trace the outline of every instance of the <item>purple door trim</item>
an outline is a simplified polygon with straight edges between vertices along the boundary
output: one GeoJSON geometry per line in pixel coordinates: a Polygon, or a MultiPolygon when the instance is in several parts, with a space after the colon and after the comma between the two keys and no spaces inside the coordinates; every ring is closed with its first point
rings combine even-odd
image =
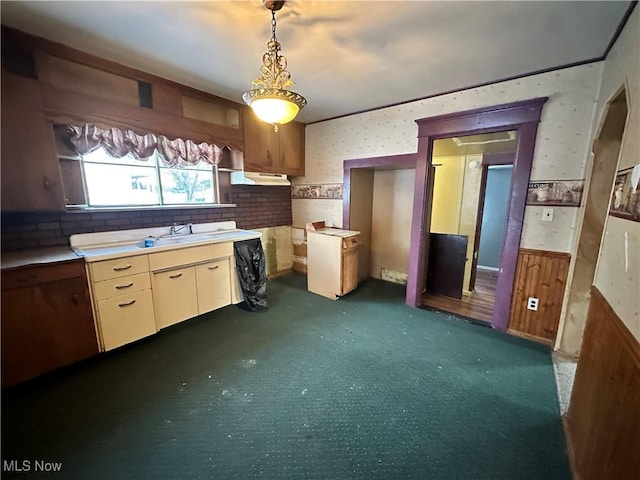
{"type": "Polygon", "coordinates": [[[542,107],[548,98],[544,97],[525,101],[426,118],[417,120],[418,128],[418,150],[416,160],[416,173],[407,287],[406,294],[406,305],[418,306],[425,282],[424,276],[426,269],[425,254],[428,250],[428,233],[431,211],[431,200],[433,192],[432,177],[432,159],[433,141],[437,138],[512,130],[517,130],[517,143],[512,182],[506,233],[497,286],[496,299],[492,321],[492,328],[506,330],[508,323],[513,284],[523,222],[527,189],[532,162],[538,123],[541,117],[542,107]]]}
{"type": "Polygon", "coordinates": [[[343,229],[350,229],[350,200],[351,178],[351,169],[358,168],[372,168],[389,169],[414,168],[416,163],[416,153],[405,154],[377,157],[362,158],[347,160],[343,161],[343,229]]]}

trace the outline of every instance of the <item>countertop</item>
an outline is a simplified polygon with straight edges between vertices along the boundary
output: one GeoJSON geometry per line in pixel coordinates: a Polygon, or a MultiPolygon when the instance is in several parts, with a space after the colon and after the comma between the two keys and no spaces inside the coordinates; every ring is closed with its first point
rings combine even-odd
{"type": "Polygon", "coordinates": [[[6,252],[0,253],[1,267],[2,270],[23,267],[31,265],[77,260],[82,258],[72,251],[70,247],[64,246],[52,247],[6,252]]]}
{"type": "Polygon", "coordinates": [[[314,231],[314,233],[329,235],[339,237],[346,238],[358,235],[362,232],[333,228],[327,227],[323,228],[314,231]]]}
{"type": "Polygon", "coordinates": [[[85,259],[88,263],[93,262],[139,255],[143,255],[210,244],[236,242],[245,240],[261,238],[261,233],[248,230],[234,230],[232,231],[224,231],[207,235],[195,235],[178,236],[171,240],[175,240],[175,243],[165,244],[160,242],[151,247],[142,247],[140,242],[96,246],[89,248],[76,248],[76,252],[85,259]]]}

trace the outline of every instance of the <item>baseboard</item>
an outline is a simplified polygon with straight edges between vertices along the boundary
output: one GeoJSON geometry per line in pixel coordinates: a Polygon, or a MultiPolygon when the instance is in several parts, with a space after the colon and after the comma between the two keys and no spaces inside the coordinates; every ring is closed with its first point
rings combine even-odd
{"type": "Polygon", "coordinates": [[[477,265],[477,270],[480,270],[494,272],[499,272],[500,269],[498,267],[494,267],[477,265]]]}
{"type": "Polygon", "coordinates": [[[284,270],[269,274],[267,277],[269,279],[273,279],[287,274],[293,272],[293,269],[291,268],[284,270]]]}

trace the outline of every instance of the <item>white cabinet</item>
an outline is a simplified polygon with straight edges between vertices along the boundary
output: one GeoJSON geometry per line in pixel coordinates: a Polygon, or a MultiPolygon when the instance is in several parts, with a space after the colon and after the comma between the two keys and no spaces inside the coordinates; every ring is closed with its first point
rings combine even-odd
{"type": "Polygon", "coordinates": [[[230,271],[230,267],[231,259],[227,258],[195,266],[197,295],[198,303],[198,313],[201,314],[232,304],[232,300],[231,296],[232,286],[230,271]]]}
{"type": "Polygon", "coordinates": [[[307,270],[308,290],[312,292],[334,300],[357,288],[358,282],[358,257],[360,241],[360,232],[329,228],[323,228],[318,231],[307,231],[307,270]]]}
{"type": "Polygon", "coordinates": [[[154,320],[153,300],[151,290],[142,291],[98,301],[98,308],[103,348],[107,351],[156,333],[156,326],[154,320]]]}
{"type": "Polygon", "coordinates": [[[167,327],[198,315],[195,267],[183,267],[185,268],[172,269],[164,272],[154,273],[154,296],[156,308],[156,325],[159,329],[167,327]]]}
{"type": "Polygon", "coordinates": [[[102,261],[89,264],[89,275],[101,346],[102,350],[107,351],[156,333],[156,327],[147,254],[119,259],[102,261]]]}
{"type": "Polygon", "coordinates": [[[232,304],[235,279],[232,268],[235,264],[233,260],[233,243],[224,243],[192,247],[149,255],[150,268],[152,272],[152,282],[156,315],[156,326],[160,329],[207,312],[232,304]]]}

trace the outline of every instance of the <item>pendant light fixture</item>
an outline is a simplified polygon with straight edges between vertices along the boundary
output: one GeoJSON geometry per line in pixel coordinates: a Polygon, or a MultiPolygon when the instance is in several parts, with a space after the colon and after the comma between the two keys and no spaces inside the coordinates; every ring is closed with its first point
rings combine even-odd
{"type": "Polygon", "coordinates": [[[281,47],[276,37],[276,22],[275,13],[283,7],[285,1],[263,0],[263,5],[272,12],[272,35],[270,40],[267,44],[267,50],[262,57],[261,76],[252,81],[252,89],[243,93],[243,99],[253,110],[260,119],[273,125],[276,132],[278,131],[278,125],[287,123],[293,120],[301,109],[307,104],[306,99],[297,93],[286,88],[295,85],[287,68],[287,59],[280,54],[281,47]]]}

